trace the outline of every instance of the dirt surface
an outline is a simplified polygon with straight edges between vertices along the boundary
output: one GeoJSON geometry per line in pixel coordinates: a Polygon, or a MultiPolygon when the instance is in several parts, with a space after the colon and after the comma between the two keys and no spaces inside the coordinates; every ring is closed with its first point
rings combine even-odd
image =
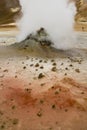
{"type": "Polygon", "coordinates": [[[70,50],[64,51],[55,49],[49,46],[41,46],[38,42],[30,40],[26,42],[22,43],[18,43],[8,46],[14,42],[15,42],[14,31],[12,33],[8,31],[7,35],[1,35],[0,41],[1,39],[0,54],[0,130],[87,130],[87,46],[86,42],[87,34],[86,32],[78,32],[78,41],[76,45],[70,50]],[[8,35],[11,34],[11,36],[8,35]]]}

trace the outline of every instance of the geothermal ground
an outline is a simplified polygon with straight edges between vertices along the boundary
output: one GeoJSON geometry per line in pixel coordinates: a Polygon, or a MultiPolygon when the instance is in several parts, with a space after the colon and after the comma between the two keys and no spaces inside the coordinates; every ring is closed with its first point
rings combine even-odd
{"type": "Polygon", "coordinates": [[[27,40],[21,43],[12,44],[17,41],[15,40],[15,36],[18,30],[9,28],[5,29],[1,28],[0,37],[0,76],[0,130],[87,130],[87,42],[86,44],[87,38],[87,32],[77,32],[78,39],[76,45],[70,50],[65,51],[57,50],[48,46],[42,46],[36,41],[32,40],[27,40]]]}

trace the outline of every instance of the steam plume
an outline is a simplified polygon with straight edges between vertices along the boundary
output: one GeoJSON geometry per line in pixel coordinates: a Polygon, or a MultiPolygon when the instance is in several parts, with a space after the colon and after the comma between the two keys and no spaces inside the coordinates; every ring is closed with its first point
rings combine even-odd
{"type": "Polygon", "coordinates": [[[74,42],[75,38],[75,34],[73,29],[74,23],[74,17],[76,13],[76,9],[74,3],[69,3],[68,0],[20,0],[20,4],[22,8],[23,15],[21,19],[18,22],[17,20],[17,24],[20,30],[19,35],[18,34],[17,39],[19,42],[25,39],[29,34],[34,33],[39,29],[42,27],[46,29],[47,33],[48,33],[50,38],[54,44],[55,47],[59,49],[67,49],[71,47],[74,42]]]}

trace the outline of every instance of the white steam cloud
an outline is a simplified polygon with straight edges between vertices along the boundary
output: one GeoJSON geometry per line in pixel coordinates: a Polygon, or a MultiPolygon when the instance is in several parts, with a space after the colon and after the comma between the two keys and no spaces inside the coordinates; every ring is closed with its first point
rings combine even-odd
{"type": "Polygon", "coordinates": [[[19,42],[25,39],[29,34],[34,33],[39,29],[42,27],[45,28],[45,29],[49,35],[50,38],[54,44],[55,47],[59,49],[66,49],[70,48],[75,41],[75,33],[73,28],[74,24],[74,17],[76,13],[76,9],[74,3],[69,3],[68,0],[20,0],[20,4],[22,8],[23,15],[21,19],[18,22],[17,20],[17,24],[20,30],[19,35],[18,34],[17,39],[19,42]]]}

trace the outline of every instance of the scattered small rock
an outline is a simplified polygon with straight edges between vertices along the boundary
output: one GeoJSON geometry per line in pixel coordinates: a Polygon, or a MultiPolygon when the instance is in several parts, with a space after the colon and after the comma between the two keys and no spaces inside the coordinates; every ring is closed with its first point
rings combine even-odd
{"type": "Polygon", "coordinates": [[[30,64],[30,67],[34,66],[32,65],[34,64],[30,64]]]}
{"type": "Polygon", "coordinates": [[[41,117],[42,115],[43,114],[39,111],[37,114],[38,117],[41,117]]]}
{"type": "Polygon", "coordinates": [[[16,78],[19,76],[15,75],[15,79],[16,78]]]}
{"type": "Polygon", "coordinates": [[[59,94],[59,91],[55,91],[55,95],[59,94]]]}
{"type": "Polygon", "coordinates": [[[41,66],[40,69],[43,69],[45,67],[41,66]]]}
{"type": "Polygon", "coordinates": [[[81,92],[81,94],[86,94],[83,92],[81,92]]]}
{"type": "Polygon", "coordinates": [[[55,62],[51,65],[56,66],[57,64],[55,62]]]}
{"type": "Polygon", "coordinates": [[[16,107],[14,104],[12,107],[12,109],[13,111],[16,107]]]}
{"type": "Polygon", "coordinates": [[[44,86],[45,84],[46,83],[42,83],[41,86],[44,86]]]}
{"type": "Polygon", "coordinates": [[[55,109],[56,107],[54,103],[52,106],[52,109],[55,109]]]}
{"type": "Polygon", "coordinates": [[[38,71],[38,69],[35,69],[35,71],[38,71]]]}
{"type": "Polygon", "coordinates": [[[54,58],[53,60],[52,58],[51,62],[55,62],[54,58]]]}
{"type": "Polygon", "coordinates": [[[4,69],[6,70],[3,70],[3,72],[8,72],[8,69],[4,69]]]}
{"type": "Polygon", "coordinates": [[[66,70],[68,70],[67,66],[65,69],[66,70]]]}
{"type": "Polygon", "coordinates": [[[37,63],[36,62],[35,67],[39,67],[39,63],[37,63]]]}
{"type": "Polygon", "coordinates": [[[66,76],[67,74],[68,73],[63,74],[66,76]]]}
{"type": "Polygon", "coordinates": [[[64,65],[64,63],[61,63],[61,65],[64,65]]]}
{"type": "Polygon", "coordinates": [[[25,90],[26,92],[31,93],[32,89],[28,88],[25,88],[25,90]]]}
{"type": "Polygon", "coordinates": [[[24,62],[21,63],[24,64],[24,62]]]}
{"type": "Polygon", "coordinates": [[[80,73],[80,70],[79,69],[75,69],[76,72],[79,73],[80,73]]]}
{"type": "Polygon", "coordinates": [[[38,76],[38,79],[40,79],[44,77],[46,76],[42,73],[41,72],[38,76]]]}
{"type": "Polygon", "coordinates": [[[73,67],[73,65],[71,64],[68,66],[73,67]]]}
{"type": "Polygon", "coordinates": [[[26,66],[24,66],[23,69],[26,69],[26,66]]]}
{"type": "Polygon", "coordinates": [[[47,60],[45,60],[44,63],[47,63],[47,60]]]}
{"type": "Polygon", "coordinates": [[[43,104],[44,102],[44,100],[40,100],[40,104],[43,104]]]}
{"type": "Polygon", "coordinates": [[[55,71],[54,72],[58,69],[56,67],[52,67],[51,71],[55,71]]]}
{"type": "Polygon", "coordinates": [[[0,130],[4,129],[5,127],[5,125],[1,125],[0,128],[0,130]]]}
{"type": "Polygon", "coordinates": [[[16,117],[15,119],[13,119],[12,123],[14,124],[12,125],[17,125],[19,121],[16,117]]]}
{"type": "Polygon", "coordinates": [[[67,110],[69,109],[65,109],[65,112],[69,111],[67,110]]]}
{"type": "Polygon", "coordinates": [[[39,60],[39,63],[42,63],[42,60],[39,60]]]}

